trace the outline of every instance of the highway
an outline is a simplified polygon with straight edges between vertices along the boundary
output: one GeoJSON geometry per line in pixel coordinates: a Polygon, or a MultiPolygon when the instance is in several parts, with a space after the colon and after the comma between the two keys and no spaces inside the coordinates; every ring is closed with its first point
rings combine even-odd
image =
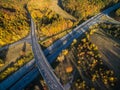
{"type": "MultiPolygon", "coordinates": [[[[56,57],[61,51],[63,49],[67,48],[71,43],[73,39],[77,38],[87,30],[89,26],[90,26],[100,21],[98,20],[105,14],[103,13],[99,13],[99,14],[91,18],[77,27],[71,32],[67,35],[62,38],[54,43],[54,44],[49,47],[44,51],[45,55],[47,58],[49,62],[53,62],[55,59],[53,58],[57,58],[56,57]]],[[[118,8],[119,5],[120,8],[120,2],[118,5],[117,3],[117,7],[113,8],[113,10],[116,8],[118,8]]],[[[17,85],[18,84],[21,84],[16,82],[16,85],[15,85],[17,89],[19,85],[17,85]]],[[[35,71],[31,71],[32,75],[33,75],[37,74],[33,72],[35,71]]],[[[23,78],[19,81],[17,82],[23,81],[24,83],[24,79],[23,78]]],[[[35,45],[37,46],[36,43],[35,45]]],[[[28,78],[31,79],[33,78],[28,78]]],[[[10,89],[13,90],[15,89],[10,89]]],[[[40,51],[39,53],[41,53],[40,51]]],[[[40,58],[39,56],[38,58],[40,58]]],[[[37,70],[36,72],[38,72],[37,70]]],[[[24,78],[26,78],[25,76],[24,78]]],[[[37,52],[38,54],[38,51],[37,52]]],[[[43,72],[44,74],[44,71],[43,72]]]]}
{"type": "MultiPolygon", "coordinates": [[[[38,76],[39,74],[38,69],[35,74],[33,70],[30,72],[30,74],[29,73],[27,73],[28,75],[25,75],[21,80],[14,84],[14,86],[11,87],[11,90],[15,90],[15,89],[18,89],[19,86],[19,90],[23,88],[23,86],[20,86],[22,84],[22,82],[24,82],[24,85],[27,85],[28,83],[26,82],[27,81],[25,78],[27,78],[28,79],[29,78],[28,82],[32,80],[35,80],[33,78],[30,78],[30,76],[32,72],[32,76],[38,76]],[[21,84],[20,83],[21,83],[21,84]]],[[[52,63],[54,61],[58,54],[60,53],[63,48],[65,48],[70,45],[69,45],[72,42],[72,39],[69,44],[66,45],[67,42],[62,45],[60,45],[56,47],[57,49],[54,49],[54,51],[52,51],[52,49],[48,51],[52,54],[45,55],[50,63],[52,63]],[[57,54],[57,53],[59,53],[57,54]]],[[[84,32],[84,30],[77,30],[80,31],[81,34],[80,35],[82,34],[82,32],[84,32]],[[81,32],[81,31],[83,31],[81,32]]],[[[65,40],[69,39],[68,42],[69,42],[69,40],[71,39],[71,37],[67,38],[65,40]],[[70,38],[70,39],[69,38],[70,38]]],[[[67,84],[67,86],[65,86],[65,88],[70,88],[70,87],[67,87],[69,85],[67,84]]],[[[73,36],[76,36],[76,35],[73,35],[73,36]]],[[[93,23],[94,25],[95,23],[93,23]]],[[[35,67],[36,70],[36,67],[35,67]]],[[[86,28],[87,28],[87,27],[86,28]]],[[[74,33],[75,34],[75,33],[74,33]]],[[[65,41],[64,41],[65,42],[65,41]]],[[[35,77],[34,77],[35,78],[35,77]]]]}
{"type": "Polygon", "coordinates": [[[50,90],[64,90],[64,88],[61,83],[60,83],[58,78],[57,78],[53,72],[53,70],[50,65],[45,56],[38,42],[37,38],[35,34],[35,26],[33,21],[31,17],[31,32],[32,46],[33,51],[34,55],[34,57],[36,61],[37,66],[42,76],[46,82],[50,90]]]}

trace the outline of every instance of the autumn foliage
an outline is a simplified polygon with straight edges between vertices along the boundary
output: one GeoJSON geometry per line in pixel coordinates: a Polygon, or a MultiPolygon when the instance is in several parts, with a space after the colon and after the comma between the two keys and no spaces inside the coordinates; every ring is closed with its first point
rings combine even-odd
{"type": "Polygon", "coordinates": [[[120,16],[120,8],[116,10],[115,14],[118,16],[120,16]]]}
{"type": "Polygon", "coordinates": [[[77,55],[76,60],[75,62],[77,63],[77,67],[81,72],[79,77],[78,75],[78,79],[76,79],[75,83],[74,81],[74,85],[73,87],[77,90],[81,90],[79,89],[86,90],[95,90],[99,87],[101,88],[102,87],[106,87],[104,88],[108,89],[112,87],[116,85],[115,84],[117,79],[115,76],[114,71],[110,69],[107,65],[103,64],[105,63],[103,62],[101,57],[102,57],[98,50],[100,49],[97,46],[91,42],[89,36],[90,38],[90,34],[92,31],[92,35],[95,31],[93,28],[97,27],[96,25],[92,27],[91,28],[90,30],[88,34],[88,32],[86,32],[85,37],[78,41],[77,45],[74,45],[77,47],[72,46],[71,48],[75,47],[73,48],[74,51],[77,55]],[[90,84],[87,83],[92,83],[90,84]],[[99,84],[100,86],[98,86],[99,84]]]}
{"type": "MultiPolygon", "coordinates": [[[[73,22],[72,20],[68,19],[65,18],[60,15],[54,11],[50,8],[49,9],[49,5],[51,5],[51,1],[50,3],[49,0],[44,0],[46,1],[40,0],[35,1],[31,0],[31,2],[29,2],[28,6],[29,12],[30,10],[31,15],[34,20],[36,24],[37,34],[39,35],[37,35],[39,38],[44,37],[44,38],[48,38],[57,34],[63,32],[68,29],[72,27],[74,23],[73,22]],[[38,4],[39,1],[42,4],[38,4]]],[[[48,41],[51,41],[46,43],[52,43],[56,40],[60,38],[61,37],[57,36],[52,39],[48,41]]],[[[44,46],[48,46],[47,44],[44,46]]]]}
{"type": "Polygon", "coordinates": [[[115,3],[119,1],[117,0],[62,0],[62,8],[68,12],[72,15],[81,20],[82,19],[86,19],[86,18],[91,16],[94,15],[99,12],[107,6],[115,3]]]}
{"type": "Polygon", "coordinates": [[[0,46],[1,46],[12,43],[24,37],[28,34],[29,30],[28,18],[27,17],[27,12],[25,8],[25,4],[27,0],[23,1],[25,2],[21,1],[5,0],[1,0],[0,3],[0,46]]]}

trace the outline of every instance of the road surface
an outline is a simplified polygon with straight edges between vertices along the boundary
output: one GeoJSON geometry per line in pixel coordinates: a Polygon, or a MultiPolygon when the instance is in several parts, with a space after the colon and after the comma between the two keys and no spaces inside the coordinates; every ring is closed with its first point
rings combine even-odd
{"type": "Polygon", "coordinates": [[[31,32],[32,46],[33,51],[34,55],[34,57],[36,61],[37,66],[42,76],[46,82],[50,90],[64,90],[64,88],[57,77],[55,75],[53,72],[53,70],[50,65],[45,56],[38,42],[37,38],[35,34],[35,28],[33,20],[31,18],[31,32]]]}
{"type": "MultiPolygon", "coordinates": [[[[97,21],[98,21],[100,17],[104,15],[105,12],[106,15],[108,11],[109,14],[110,12],[111,11],[116,9],[116,8],[120,7],[120,3],[116,4],[118,5],[112,6],[115,7],[110,10],[109,8],[110,11],[109,11],[105,10],[107,11],[102,13],[100,13],[97,15],[91,18],[82,24],[80,25],[67,35],[62,38],[49,47],[44,51],[45,55],[46,57],[47,55],[47,59],[52,61],[49,62],[55,61],[53,59],[49,59],[49,58],[54,56],[55,57],[59,54],[56,54],[62,51],[59,49],[55,49],[56,48],[61,47],[63,49],[67,47],[67,46],[71,43],[67,44],[68,43],[67,40],[69,41],[70,40],[70,42],[75,38],[76,38],[76,34],[75,34],[77,31],[77,37],[83,33],[81,32],[85,32],[84,28],[85,29],[88,29],[89,26],[95,24],[96,22],[97,21]],[[57,53],[54,53],[55,51],[57,53]],[[80,29],[83,28],[82,30],[80,29]],[[69,38],[70,36],[71,38],[69,38]],[[73,39],[71,40],[69,39],[73,39]],[[54,50],[54,52],[52,51],[54,50]]],[[[24,82],[24,80],[22,79],[20,80],[24,82]]],[[[33,74],[35,74],[34,72],[33,74]]]]}

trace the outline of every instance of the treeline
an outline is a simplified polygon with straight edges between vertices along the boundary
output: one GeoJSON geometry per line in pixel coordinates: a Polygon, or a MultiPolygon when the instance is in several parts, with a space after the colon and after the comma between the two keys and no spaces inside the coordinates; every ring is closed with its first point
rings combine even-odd
{"type": "Polygon", "coordinates": [[[41,33],[42,32],[43,35],[47,36],[51,36],[56,34],[62,31],[64,31],[64,30],[69,28],[72,27],[73,23],[71,20],[68,20],[63,18],[51,10],[48,9],[46,12],[47,14],[49,11],[49,14],[45,15],[41,18],[37,19],[39,25],[38,29],[39,27],[38,31],[39,29],[41,33]]]}
{"type": "Polygon", "coordinates": [[[99,27],[103,29],[106,33],[113,37],[118,38],[116,39],[120,39],[120,25],[112,24],[102,23],[104,24],[100,24],[99,27]]]}
{"type": "Polygon", "coordinates": [[[116,16],[118,16],[119,18],[120,14],[120,8],[115,11],[116,16]]]}
{"type": "Polygon", "coordinates": [[[28,19],[27,12],[25,9],[25,5],[27,1],[28,0],[23,1],[19,1],[7,0],[3,1],[5,0],[1,0],[0,3],[0,46],[4,46],[4,45],[12,43],[24,37],[28,34],[29,30],[29,23],[28,19]]]}
{"type": "MultiPolygon", "coordinates": [[[[54,35],[61,32],[65,31],[67,29],[71,28],[73,25],[74,24],[72,20],[63,18],[63,17],[58,14],[49,8],[48,5],[45,4],[45,7],[44,4],[44,2],[47,2],[47,4],[51,4],[47,1],[41,1],[42,4],[43,2],[43,4],[38,5],[38,3],[35,3],[40,1],[38,1],[37,0],[33,5],[33,2],[29,2],[28,6],[29,12],[30,10],[31,15],[34,20],[36,24],[36,26],[38,33],[37,33],[39,38],[41,36],[47,37],[46,38],[54,35]]],[[[61,37],[58,36],[51,40],[51,43],[61,37]]]]}
{"type": "MultiPolygon", "coordinates": [[[[76,90],[97,90],[99,88],[103,88],[103,87],[107,89],[113,88],[115,85],[117,80],[118,80],[115,76],[115,74],[113,70],[112,70],[105,64],[104,63],[102,59],[102,55],[99,52],[99,47],[92,43],[90,39],[91,35],[92,35],[97,31],[94,29],[97,29],[97,25],[91,27],[91,29],[87,32],[79,39],[78,40],[74,39],[71,45],[68,49],[63,50],[61,54],[58,56],[57,60],[60,62],[64,62],[64,60],[69,59],[73,66],[71,66],[75,68],[73,69],[77,71],[76,72],[74,75],[74,81],[72,83],[71,90],[75,89],[76,90]]],[[[68,76],[70,74],[69,72],[68,76]]]]}
{"type": "Polygon", "coordinates": [[[99,12],[107,6],[114,4],[118,2],[118,0],[62,0],[62,6],[64,10],[65,10],[72,15],[77,18],[81,20],[82,19],[86,19],[86,18],[91,16],[94,15],[99,12]]]}
{"type": "MultiPolygon", "coordinates": [[[[28,52],[27,55],[21,55],[19,59],[16,59],[16,61],[11,63],[11,64],[6,67],[8,68],[6,68],[2,71],[0,73],[0,82],[7,78],[7,77],[11,75],[18,70],[27,63],[31,60],[33,59],[33,53],[32,52],[28,52]]],[[[1,65],[1,64],[0,63],[0,65],[1,65]]]]}

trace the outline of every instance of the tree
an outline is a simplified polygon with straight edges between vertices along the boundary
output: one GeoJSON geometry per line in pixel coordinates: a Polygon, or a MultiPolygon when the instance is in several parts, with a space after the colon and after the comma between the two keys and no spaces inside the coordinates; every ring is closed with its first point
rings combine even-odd
{"type": "Polygon", "coordinates": [[[63,54],[60,54],[57,58],[57,59],[59,62],[63,62],[64,58],[65,58],[63,54]]]}
{"type": "Polygon", "coordinates": [[[116,10],[115,14],[118,16],[120,16],[120,8],[116,10]]]}
{"type": "Polygon", "coordinates": [[[66,68],[66,72],[69,73],[71,73],[73,71],[73,67],[71,66],[67,66],[66,68]]]}

